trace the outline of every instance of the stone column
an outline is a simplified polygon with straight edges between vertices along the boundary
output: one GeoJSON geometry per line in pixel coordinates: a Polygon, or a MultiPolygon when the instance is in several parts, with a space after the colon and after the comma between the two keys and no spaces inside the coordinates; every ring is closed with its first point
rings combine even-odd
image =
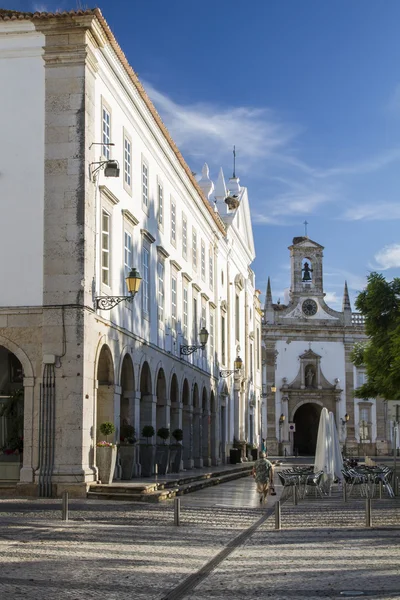
{"type": "Polygon", "coordinates": [[[34,470],[38,463],[37,448],[37,441],[34,443],[35,432],[34,427],[37,425],[34,420],[34,377],[24,377],[23,383],[24,385],[24,435],[23,465],[20,471],[20,482],[24,484],[33,483],[34,479],[34,470]]]}
{"type": "Polygon", "coordinates": [[[202,450],[202,408],[195,408],[193,411],[193,450],[194,466],[198,468],[203,467],[202,450]]]}
{"type": "MultiPolygon", "coordinates": [[[[153,426],[154,429],[156,429],[156,414],[157,396],[150,394],[141,394],[140,407],[140,426],[142,431],[144,426],[153,426]]],[[[151,443],[155,443],[155,439],[153,439],[151,443]]]]}
{"type": "Polygon", "coordinates": [[[183,460],[185,469],[189,469],[193,468],[194,464],[193,455],[193,407],[190,405],[184,405],[183,408],[183,460]]]}
{"type": "Polygon", "coordinates": [[[202,450],[203,466],[211,466],[211,414],[208,409],[203,412],[202,419],[202,450]]]}

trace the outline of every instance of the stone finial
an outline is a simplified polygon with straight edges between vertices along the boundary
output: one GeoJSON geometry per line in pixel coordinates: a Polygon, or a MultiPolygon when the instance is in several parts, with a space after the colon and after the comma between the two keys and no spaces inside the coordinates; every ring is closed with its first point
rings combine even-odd
{"type": "Polygon", "coordinates": [[[215,187],[214,196],[216,201],[221,200],[219,201],[224,201],[227,195],[227,191],[223,172],[222,168],[220,168],[217,181],[215,187]]]}
{"type": "Polygon", "coordinates": [[[268,276],[267,290],[266,291],[265,306],[265,310],[272,308],[272,296],[270,279],[268,276]]]}
{"type": "Polygon", "coordinates": [[[347,282],[346,280],[345,282],[342,307],[343,312],[348,311],[352,312],[351,311],[351,306],[348,289],[347,282]]]}
{"type": "Polygon", "coordinates": [[[241,190],[240,183],[239,184],[240,180],[238,177],[233,177],[229,179],[228,186],[229,191],[231,195],[235,195],[235,196],[239,195],[241,190]]]}
{"type": "Polygon", "coordinates": [[[201,178],[198,182],[198,184],[202,190],[206,198],[209,199],[210,196],[214,189],[214,185],[212,181],[210,180],[209,175],[209,168],[207,164],[208,163],[204,163],[202,170],[202,174],[201,178]]]}

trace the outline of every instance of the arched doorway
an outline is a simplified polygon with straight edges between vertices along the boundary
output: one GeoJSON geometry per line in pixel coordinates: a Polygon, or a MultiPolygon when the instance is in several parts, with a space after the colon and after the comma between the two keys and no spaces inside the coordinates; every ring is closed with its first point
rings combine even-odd
{"type": "Polygon", "coordinates": [[[97,379],[98,383],[97,396],[97,411],[96,415],[97,419],[96,425],[97,437],[97,441],[100,441],[102,435],[99,430],[100,425],[105,422],[115,422],[114,407],[114,368],[112,356],[110,348],[106,345],[103,345],[100,352],[97,370],[97,379]]]}
{"type": "Polygon", "coordinates": [[[294,452],[298,452],[299,455],[314,455],[315,453],[317,438],[320,415],[322,409],[321,405],[309,402],[302,405],[296,410],[293,420],[295,424],[296,430],[294,434],[293,446],[294,452]]]}
{"type": "Polygon", "coordinates": [[[211,426],[210,405],[209,407],[207,392],[205,387],[203,387],[202,398],[202,450],[203,466],[211,466],[211,426]]]}
{"type": "Polygon", "coordinates": [[[197,383],[195,383],[193,387],[193,449],[194,467],[203,467],[202,454],[202,409],[200,404],[199,391],[197,383]]]}
{"type": "MultiPolygon", "coordinates": [[[[144,426],[156,426],[155,411],[155,407],[152,394],[152,385],[150,368],[147,362],[144,362],[142,368],[140,376],[140,391],[141,395],[140,406],[140,430],[139,434],[142,438],[142,431],[144,426]]],[[[156,440],[152,439],[148,441],[154,445],[155,441],[156,440]]]]}
{"type": "Polygon", "coordinates": [[[183,454],[184,468],[193,468],[193,454],[192,450],[193,446],[193,407],[190,401],[190,390],[188,381],[185,379],[183,384],[182,393],[182,401],[183,407],[182,418],[183,440],[183,454]]]}
{"type": "Polygon", "coordinates": [[[169,406],[167,401],[166,384],[166,380],[164,371],[161,367],[157,375],[156,393],[157,400],[156,409],[156,433],[161,428],[170,428],[170,415],[169,406]]]}
{"type": "Polygon", "coordinates": [[[126,437],[133,438],[140,434],[136,430],[133,434],[130,428],[135,426],[135,393],[134,372],[132,360],[129,354],[126,354],[123,360],[121,372],[121,399],[119,433],[120,440],[123,441],[126,437]]]}
{"type": "MultiPolygon", "coordinates": [[[[21,460],[23,450],[24,428],[24,398],[23,379],[24,375],[22,365],[18,358],[6,348],[0,345],[0,448],[3,448],[3,455],[5,460],[10,462],[12,458],[15,462],[15,469],[8,468],[8,471],[13,471],[13,479],[18,480],[19,476],[20,458],[21,460]]],[[[0,470],[0,480],[2,477],[1,468],[0,470]]]]}
{"type": "MultiPolygon", "coordinates": [[[[181,409],[179,401],[179,391],[178,380],[176,374],[173,374],[171,381],[170,390],[171,414],[170,412],[171,431],[171,435],[177,429],[182,429],[182,424],[181,409]]],[[[172,441],[175,443],[175,440],[172,441]]]]}

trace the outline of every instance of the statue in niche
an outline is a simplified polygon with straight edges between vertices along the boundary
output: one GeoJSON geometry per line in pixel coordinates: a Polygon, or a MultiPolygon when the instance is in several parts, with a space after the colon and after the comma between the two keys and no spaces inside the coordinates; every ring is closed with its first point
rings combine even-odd
{"type": "Polygon", "coordinates": [[[311,272],[312,274],[313,270],[310,266],[308,262],[306,261],[302,270],[303,274],[303,276],[302,281],[304,282],[311,281],[312,279],[311,272]]]}
{"type": "Polygon", "coordinates": [[[313,387],[315,375],[314,370],[312,366],[308,366],[306,369],[305,374],[306,386],[307,388],[311,388],[313,387]]]}

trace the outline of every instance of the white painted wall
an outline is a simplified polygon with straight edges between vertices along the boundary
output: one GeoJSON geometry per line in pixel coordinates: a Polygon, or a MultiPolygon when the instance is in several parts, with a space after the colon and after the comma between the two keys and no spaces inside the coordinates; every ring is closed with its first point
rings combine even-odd
{"type": "Polygon", "coordinates": [[[42,305],[43,273],[43,215],[44,193],[44,66],[42,57],[44,36],[35,32],[33,25],[27,22],[19,23],[12,22],[0,24],[0,79],[1,83],[0,104],[1,123],[0,136],[0,205],[1,211],[0,260],[0,306],[42,305]]]}

